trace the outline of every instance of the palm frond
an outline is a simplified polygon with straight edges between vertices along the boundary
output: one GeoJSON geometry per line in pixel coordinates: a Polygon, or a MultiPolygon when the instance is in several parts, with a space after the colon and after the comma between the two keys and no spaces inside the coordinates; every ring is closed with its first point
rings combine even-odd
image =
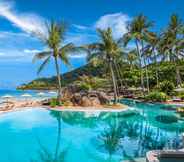
{"type": "Polygon", "coordinates": [[[127,33],[123,36],[122,41],[124,44],[124,46],[128,46],[127,45],[133,37],[130,33],[127,33]]]}
{"type": "Polygon", "coordinates": [[[84,50],[84,48],[82,47],[76,47],[73,43],[69,43],[65,45],[59,49],[59,54],[62,54],[64,52],[68,54],[70,54],[80,52],[84,50]]]}
{"type": "Polygon", "coordinates": [[[63,53],[59,55],[60,60],[66,65],[68,66],[72,66],[71,65],[69,61],[69,59],[67,53],[63,52],[63,53]]]}
{"type": "Polygon", "coordinates": [[[38,76],[40,73],[49,62],[51,58],[51,56],[50,56],[46,58],[39,68],[37,72],[38,76]]]}
{"type": "Polygon", "coordinates": [[[43,59],[51,55],[53,53],[50,51],[43,51],[45,52],[41,52],[37,54],[34,56],[32,61],[35,62],[35,61],[43,59]]]}
{"type": "Polygon", "coordinates": [[[92,53],[88,55],[87,56],[87,61],[89,61],[89,62],[95,58],[99,57],[98,58],[101,56],[101,52],[94,52],[96,53],[92,53]]]}

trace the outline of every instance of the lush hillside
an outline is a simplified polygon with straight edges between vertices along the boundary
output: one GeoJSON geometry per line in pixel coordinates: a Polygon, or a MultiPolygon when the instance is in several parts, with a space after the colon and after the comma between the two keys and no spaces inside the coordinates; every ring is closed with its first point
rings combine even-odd
{"type": "MultiPolygon", "coordinates": [[[[159,80],[160,83],[165,81],[169,81],[171,83],[176,86],[176,75],[175,68],[176,70],[176,65],[170,62],[163,62],[157,65],[153,64],[152,64],[148,66],[148,74],[149,78],[150,88],[155,88],[156,84],[156,77],[155,73],[157,67],[158,70],[159,80]]],[[[107,74],[102,68],[98,67],[93,67],[93,66],[89,64],[69,72],[62,75],[62,86],[72,83],[75,81],[79,80],[80,77],[84,75],[87,76],[94,76],[102,78],[107,78],[109,81],[109,78],[107,74]]],[[[120,68],[120,69],[121,76],[119,80],[118,78],[119,84],[126,86],[124,87],[140,87],[140,69],[134,66],[135,67],[130,67],[127,63],[123,63],[120,68]]],[[[18,87],[18,89],[56,89],[57,82],[57,78],[54,76],[55,77],[45,78],[41,78],[34,80],[27,84],[21,85],[23,86],[18,87]]],[[[184,61],[181,61],[177,64],[179,65],[180,73],[182,81],[184,81],[184,61]]],[[[145,67],[144,69],[144,80],[146,86],[146,76],[145,67]]]]}
{"type": "MultiPolygon", "coordinates": [[[[71,71],[66,73],[61,76],[62,78],[62,86],[64,86],[68,84],[72,83],[77,80],[78,80],[80,76],[84,75],[89,76],[101,76],[103,75],[103,71],[102,68],[92,66],[88,64],[84,66],[71,71]]],[[[27,84],[24,84],[16,88],[19,89],[40,89],[38,90],[47,89],[56,89],[57,85],[57,79],[54,75],[53,77],[47,78],[41,78],[34,80],[27,84]]]]}

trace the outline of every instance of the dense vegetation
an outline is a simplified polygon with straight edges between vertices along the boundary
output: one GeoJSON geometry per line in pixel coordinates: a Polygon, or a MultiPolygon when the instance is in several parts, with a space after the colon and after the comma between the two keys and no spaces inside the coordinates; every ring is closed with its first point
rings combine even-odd
{"type": "Polygon", "coordinates": [[[107,91],[112,91],[114,96],[114,101],[116,104],[118,95],[130,89],[139,89],[139,96],[144,96],[146,99],[154,101],[166,100],[167,96],[175,95],[173,89],[183,87],[184,73],[184,24],[178,15],[174,14],[170,17],[168,25],[161,30],[161,32],[153,32],[154,24],[143,15],[139,15],[127,24],[127,32],[119,38],[114,38],[111,28],[108,28],[104,30],[97,29],[98,39],[96,42],[78,47],[75,47],[72,43],[65,46],[61,45],[64,39],[64,27],[58,23],[54,22],[51,23],[48,30],[48,36],[45,43],[51,50],[36,55],[37,58],[41,59],[46,58],[39,70],[40,71],[46,65],[51,56],[55,59],[57,73],[57,77],[47,78],[42,78],[35,80],[28,84],[24,85],[18,88],[25,89],[59,89],[58,97],[59,95],[60,97],[61,87],[70,84],[77,84],[81,86],[81,89],[90,90],[100,88],[107,91]],[[65,64],[69,64],[68,54],[78,50],[88,53],[87,61],[89,63],[85,66],[60,76],[59,73],[59,67],[56,59],[62,60],[65,64]],[[128,43],[134,46],[129,48],[128,43]]]}
{"type": "MultiPolygon", "coordinates": [[[[155,76],[155,69],[158,68],[159,79],[161,91],[168,93],[167,87],[173,86],[176,87],[175,66],[175,65],[169,62],[163,62],[156,65],[151,63],[148,67],[148,72],[150,83],[150,88],[152,89],[156,88],[157,82],[157,80],[155,76]],[[165,86],[165,90],[163,84],[167,82],[172,85],[165,86]]],[[[93,76],[99,78],[108,78],[108,76],[104,69],[100,67],[95,67],[90,64],[87,64],[87,65],[66,73],[61,76],[62,80],[62,86],[66,86],[66,85],[74,83],[76,81],[80,81],[81,77],[89,76],[91,77],[93,76]]],[[[136,67],[131,67],[128,63],[124,63],[121,68],[122,74],[121,83],[122,81],[123,86],[127,87],[139,87],[140,83],[140,78],[139,80],[140,74],[140,70],[136,67]]],[[[41,78],[34,80],[27,84],[25,84],[17,88],[24,89],[56,89],[57,85],[57,79],[54,75],[54,77],[46,78],[41,78]]],[[[180,61],[179,64],[181,75],[182,80],[184,80],[184,61],[180,61]]],[[[109,85],[106,84],[107,87],[111,86],[109,81],[109,85]]],[[[144,83],[146,83],[146,79],[144,79],[144,83]]],[[[169,90],[173,90],[173,88],[169,88],[169,90]]],[[[144,73],[146,73],[145,71],[144,69],[144,73]]]]}

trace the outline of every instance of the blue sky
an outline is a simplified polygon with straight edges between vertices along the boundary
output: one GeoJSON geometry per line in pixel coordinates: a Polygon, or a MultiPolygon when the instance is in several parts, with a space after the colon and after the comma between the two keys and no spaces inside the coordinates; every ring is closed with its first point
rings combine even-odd
{"type": "MultiPolygon", "coordinates": [[[[44,23],[51,19],[67,21],[70,27],[66,37],[66,42],[72,42],[77,45],[84,44],[96,41],[97,37],[95,33],[95,28],[103,28],[112,27],[116,38],[120,37],[124,33],[126,32],[126,25],[132,18],[140,13],[142,13],[155,23],[153,30],[158,31],[162,30],[167,25],[169,17],[172,13],[176,13],[182,17],[184,17],[184,2],[181,0],[0,0],[0,75],[1,73],[0,82],[0,87],[14,87],[24,82],[27,82],[37,77],[36,71],[38,64],[32,64],[32,58],[34,54],[46,48],[35,38],[30,35],[30,32],[38,30],[41,32],[45,33],[44,23]]],[[[75,68],[85,64],[85,54],[79,54],[70,57],[72,68],[75,68]]],[[[55,72],[52,62],[48,67],[39,77],[53,75],[55,72]]],[[[61,68],[62,72],[65,72],[72,69],[70,69],[62,65],[61,68]]]]}

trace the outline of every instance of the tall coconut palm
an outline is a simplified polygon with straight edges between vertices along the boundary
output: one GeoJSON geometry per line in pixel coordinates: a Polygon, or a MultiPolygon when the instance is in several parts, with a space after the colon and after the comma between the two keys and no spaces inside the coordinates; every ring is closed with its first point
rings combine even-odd
{"type": "Polygon", "coordinates": [[[143,15],[139,15],[133,19],[127,27],[128,31],[123,37],[124,39],[124,45],[126,46],[130,41],[134,41],[136,46],[137,51],[139,56],[139,65],[141,69],[141,86],[143,90],[144,88],[144,82],[142,66],[143,60],[142,56],[144,45],[144,39],[147,33],[149,32],[148,29],[153,25],[152,22],[148,21],[147,17],[146,17],[143,15]]]}
{"type": "Polygon", "coordinates": [[[114,102],[116,105],[118,97],[117,78],[115,71],[117,68],[116,63],[117,65],[117,58],[123,53],[122,50],[121,46],[122,44],[121,40],[115,40],[113,37],[111,28],[109,28],[105,30],[97,29],[97,32],[99,36],[100,40],[99,42],[90,44],[91,45],[87,45],[87,49],[89,50],[88,61],[92,62],[96,62],[97,64],[101,64],[100,63],[107,68],[110,72],[112,80],[113,85],[114,97],[114,102]]]}
{"type": "Polygon", "coordinates": [[[175,14],[173,14],[170,19],[170,20],[169,24],[167,28],[162,34],[162,38],[160,42],[159,48],[160,52],[162,55],[164,60],[168,60],[174,63],[176,68],[176,78],[177,86],[180,86],[181,84],[181,80],[179,67],[177,63],[177,61],[183,58],[184,47],[183,36],[183,29],[184,25],[181,19],[175,14]]]}
{"type": "Polygon", "coordinates": [[[39,68],[38,70],[38,74],[43,70],[53,57],[53,59],[54,59],[57,77],[58,83],[58,100],[62,99],[61,98],[61,77],[60,73],[59,60],[61,60],[64,64],[69,65],[70,65],[68,57],[68,53],[69,54],[76,51],[76,49],[74,45],[72,43],[64,44],[64,40],[66,32],[66,23],[62,22],[63,23],[58,23],[54,21],[51,22],[46,24],[47,32],[45,35],[38,33],[35,34],[42,42],[44,45],[48,47],[49,48],[45,51],[39,53],[34,56],[33,61],[39,60],[43,60],[43,62],[39,68]]]}
{"type": "Polygon", "coordinates": [[[157,52],[158,47],[160,38],[157,34],[153,32],[149,32],[149,34],[148,32],[146,38],[145,36],[147,44],[144,49],[144,55],[149,59],[154,62],[156,66],[155,67],[155,72],[156,78],[157,88],[159,84],[158,65],[157,67],[158,51],[157,52]]]}
{"type": "Polygon", "coordinates": [[[134,64],[137,64],[138,54],[137,55],[137,50],[135,49],[132,50],[127,53],[127,60],[130,65],[130,70],[132,70],[134,64]]]}

